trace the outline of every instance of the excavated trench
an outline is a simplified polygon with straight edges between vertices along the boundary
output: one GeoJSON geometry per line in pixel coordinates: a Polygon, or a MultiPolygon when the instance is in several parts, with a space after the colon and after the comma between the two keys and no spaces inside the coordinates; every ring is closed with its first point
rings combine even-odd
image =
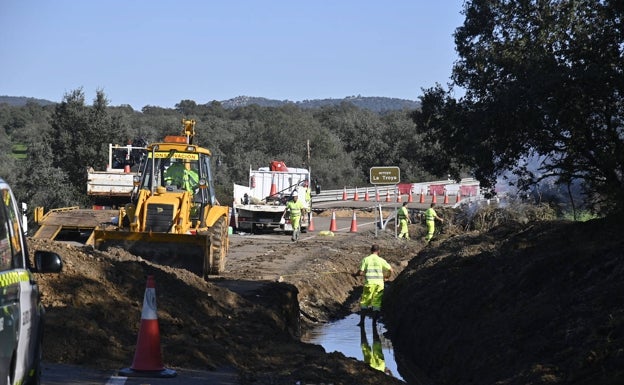
{"type": "MultiPolygon", "coordinates": [[[[283,278],[292,282],[283,282],[284,285],[295,288],[297,294],[288,296],[297,302],[289,305],[283,314],[298,315],[287,324],[297,324],[298,336],[302,342],[319,345],[323,347],[327,353],[338,352],[344,355],[366,363],[379,370],[389,369],[388,373],[395,378],[405,382],[402,372],[412,373],[418,370],[409,368],[403,363],[398,363],[391,340],[387,333],[383,318],[374,326],[371,317],[366,317],[364,328],[358,326],[359,318],[359,302],[362,282],[348,274],[341,273],[353,268],[347,265],[357,265],[349,258],[340,253],[335,260],[323,258],[323,267],[315,266],[316,271],[325,270],[325,274],[315,273],[283,278]],[[330,266],[326,265],[330,260],[330,266]]],[[[397,264],[395,259],[393,265],[397,276],[401,269],[401,264],[397,264]]],[[[430,383],[419,379],[418,384],[428,384],[430,383]]]]}

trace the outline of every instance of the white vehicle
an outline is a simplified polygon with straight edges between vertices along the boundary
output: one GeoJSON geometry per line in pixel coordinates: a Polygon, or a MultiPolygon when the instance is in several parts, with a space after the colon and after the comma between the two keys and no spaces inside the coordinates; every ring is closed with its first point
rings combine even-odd
{"type": "Polygon", "coordinates": [[[301,232],[306,233],[309,223],[312,206],[310,188],[310,171],[303,168],[287,168],[282,162],[272,161],[270,167],[262,167],[256,170],[250,168],[248,186],[234,184],[233,219],[232,226],[241,231],[255,233],[260,231],[277,230],[288,232],[293,232],[288,216],[282,218],[287,203],[291,198],[294,191],[298,192],[298,199],[302,201],[306,209],[306,219],[301,222],[301,232]]]}
{"type": "Polygon", "coordinates": [[[0,385],[40,385],[44,310],[40,300],[39,289],[33,273],[41,273],[60,272],[62,268],[61,258],[53,252],[36,251],[34,255],[34,268],[29,260],[26,241],[19,211],[10,187],[4,180],[0,178],[0,193],[2,200],[0,204],[0,385]]]}
{"type": "Polygon", "coordinates": [[[87,170],[87,195],[95,197],[102,203],[113,203],[113,204],[129,202],[132,194],[140,179],[139,170],[141,162],[145,159],[146,147],[129,145],[124,146],[109,144],[109,153],[107,166],[104,171],[97,171],[90,167],[87,170]]]}

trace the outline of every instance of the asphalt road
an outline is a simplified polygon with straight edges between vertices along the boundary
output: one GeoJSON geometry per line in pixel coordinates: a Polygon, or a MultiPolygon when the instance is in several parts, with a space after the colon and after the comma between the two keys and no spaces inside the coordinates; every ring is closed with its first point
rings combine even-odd
{"type": "Polygon", "coordinates": [[[161,384],[174,385],[202,385],[206,384],[223,385],[234,385],[238,384],[238,378],[236,372],[232,369],[224,369],[214,372],[201,371],[184,369],[177,369],[167,368],[175,371],[175,377],[165,378],[160,378],[156,375],[152,377],[127,377],[119,376],[118,371],[125,368],[106,370],[99,370],[86,368],[72,365],[52,364],[44,363],[42,373],[41,385],[157,385],[161,384]]]}

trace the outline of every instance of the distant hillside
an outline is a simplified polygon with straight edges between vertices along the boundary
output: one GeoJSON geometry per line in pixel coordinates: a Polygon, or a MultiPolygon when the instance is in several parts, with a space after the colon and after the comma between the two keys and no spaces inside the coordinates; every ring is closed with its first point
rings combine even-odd
{"type": "Polygon", "coordinates": [[[318,108],[328,106],[338,105],[344,102],[350,103],[362,109],[367,109],[376,112],[383,112],[395,110],[412,109],[417,109],[421,104],[416,101],[396,98],[382,97],[363,97],[359,96],[352,96],[341,99],[319,99],[299,101],[295,102],[287,100],[282,101],[260,97],[240,96],[220,102],[224,108],[233,108],[246,106],[254,104],[264,107],[278,107],[287,104],[293,104],[301,108],[318,108]]]}
{"type": "MultiPolygon", "coordinates": [[[[367,109],[374,112],[381,113],[389,111],[400,110],[406,109],[411,110],[419,108],[420,103],[416,101],[404,99],[384,97],[363,97],[358,95],[346,97],[342,99],[318,99],[299,101],[279,100],[269,99],[261,97],[240,96],[220,102],[224,108],[231,108],[242,107],[254,104],[263,107],[279,107],[288,104],[292,104],[301,108],[310,109],[338,105],[344,102],[350,103],[361,109],[367,109]]],[[[17,107],[25,106],[29,102],[34,102],[42,106],[52,105],[57,103],[48,100],[26,97],[4,96],[0,96],[0,104],[6,104],[17,107]]]]}
{"type": "Polygon", "coordinates": [[[4,96],[0,96],[0,104],[7,104],[11,106],[19,107],[24,106],[29,102],[33,102],[42,106],[52,105],[57,103],[48,100],[32,98],[33,97],[26,97],[4,96]]]}

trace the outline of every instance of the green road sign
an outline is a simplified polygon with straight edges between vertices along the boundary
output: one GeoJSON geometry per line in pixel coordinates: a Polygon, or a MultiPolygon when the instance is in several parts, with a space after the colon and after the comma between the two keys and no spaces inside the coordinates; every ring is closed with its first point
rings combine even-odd
{"type": "Polygon", "coordinates": [[[399,167],[391,166],[386,167],[370,167],[370,180],[371,184],[398,184],[400,181],[400,171],[399,167]]]}

